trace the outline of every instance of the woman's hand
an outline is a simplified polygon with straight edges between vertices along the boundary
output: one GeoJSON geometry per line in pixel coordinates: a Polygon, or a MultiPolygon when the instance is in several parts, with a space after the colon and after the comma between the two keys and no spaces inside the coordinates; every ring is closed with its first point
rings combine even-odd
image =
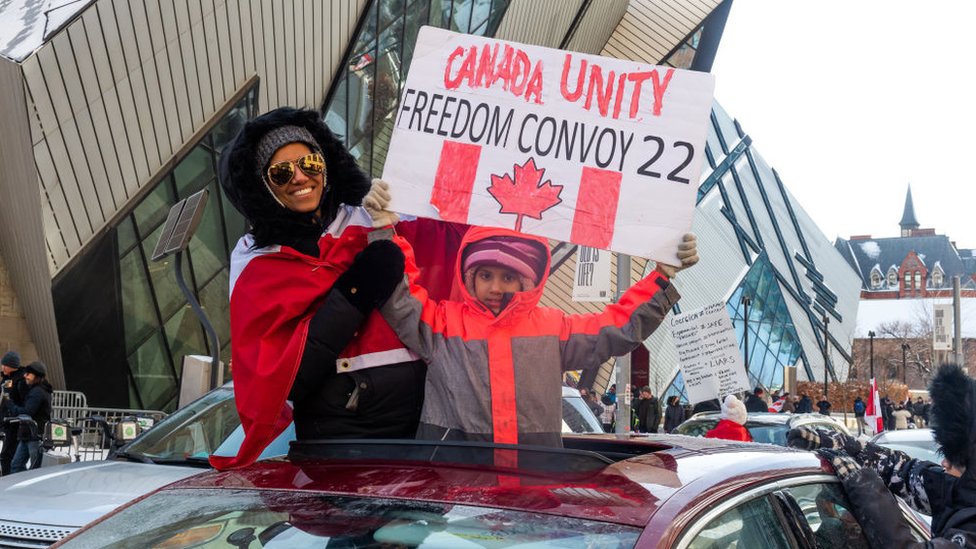
{"type": "Polygon", "coordinates": [[[389,190],[389,184],[381,179],[372,179],[372,184],[370,190],[364,198],[362,204],[369,214],[372,220],[372,224],[374,228],[384,227],[396,224],[399,220],[399,215],[386,209],[389,204],[391,197],[389,190]]]}

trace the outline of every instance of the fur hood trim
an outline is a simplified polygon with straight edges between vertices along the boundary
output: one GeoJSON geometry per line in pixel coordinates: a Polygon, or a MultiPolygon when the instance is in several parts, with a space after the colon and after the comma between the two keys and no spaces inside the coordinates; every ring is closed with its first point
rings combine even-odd
{"type": "Polygon", "coordinates": [[[340,204],[359,206],[370,187],[370,179],[358,166],[341,141],[328,129],[318,111],[281,107],[248,121],[223,151],[218,168],[219,182],[226,196],[238,211],[247,219],[255,238],[255,246],[260,247],[275,244],[290,244],[294,241],[316,236],[334,219],[340,204]],[[287,125],[297,126],[307,130],[316,140],[326,162],[326,178],[321,207],[322,217],[294,212],[281,206],[266,188],[261,175],[265,167],[256,165],[258,143],[270,130],[287,125]]]}
{"type": "Polygon", "coordinates": [[[960,366],[953,364],[944,364],[938,371],[930,383],[929,394],[932,400],[931,414],[934,437],[941,447],[944,456],[951,464],[967,466],[967,471],[976,466],[973,460],[974,445],[976,445],[976,382],[966,374],[960,366]]]}

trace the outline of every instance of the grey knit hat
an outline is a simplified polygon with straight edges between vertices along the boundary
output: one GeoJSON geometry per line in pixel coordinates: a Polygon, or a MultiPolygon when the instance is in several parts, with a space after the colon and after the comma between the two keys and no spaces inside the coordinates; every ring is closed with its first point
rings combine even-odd
{"type": "Polygon", "coordinates": [[[309,146],[312,150],[321,152],[321,148],[311,133],[305,128],[292,125],[286,125],[272,130],[263,136],[256,147],[256,165],[259,177],[264,178],[264,171],[276,151],[283,146],[290,143],[299,142],[304,143],[309,146]]]}
{"type": "Polygon", "coordinates": [[[0,365],[7,366],[11,368],[18,369],[21,367],[21,358],[19,354],[15,351],[7,351],[0,360],[0,365]]]}

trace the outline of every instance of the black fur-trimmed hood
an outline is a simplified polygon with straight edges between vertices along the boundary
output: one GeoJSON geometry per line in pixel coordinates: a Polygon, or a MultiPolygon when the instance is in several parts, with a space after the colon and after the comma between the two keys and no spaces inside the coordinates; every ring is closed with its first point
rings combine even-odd
{"type": "Polygon", "coordinates": [[[235,138],[227,145],[218,168],[219,181],[226,196],[240,213],[248,220],[257,248],[274,244],[288,244],[317,236],[335,217],[340,204],[359,205],[370,187],[370,179],[359,167],[340,141],[323,122],[320,114],[315,111],[283,107],[271,111],[247,122],[235,138]],[[326,183],[321,205],[322,217],[294,212],[278,204],[266,188],[259,174],[264,171],[265,166],[256,166],[257,159],[256,148],[262,137],[272,129],[292,124],[307,129],[316,140],[326,162],[326,183]]]}
{"type": "Polygon", "coordinates": [[[953,364],[944,364],[938,371],[929,386],[929,394],[932,400],[931,417],[934,436],[947,460],[954,465],[965,465],[967,470],[976,468],[976,464],[973,460],[974,445],[976,445],[976,381],[969,377],[960,366],[953,364]]]}

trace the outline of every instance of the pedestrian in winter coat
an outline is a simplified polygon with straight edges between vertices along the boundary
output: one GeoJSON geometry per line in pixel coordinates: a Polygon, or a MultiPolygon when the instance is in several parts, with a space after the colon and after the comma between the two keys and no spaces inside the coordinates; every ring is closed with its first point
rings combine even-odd
{"type": "Polygon", "coordinates": [[[796,404],[795,397],[788,392],[787,391],[783,396],[784,401],[780,413],[795,413],[796,409],[796,404]]]}
{"type": "Polygon", "coordinates": [[[830,415],[831,403],[825,398],[821,399],[823,400],[817,402],[818,412],[823,415],[830,415]]]}
{"type": "Polygon", "coordinates": [[[895,420],[893,415],[894,407],[890,399],[886,395],[881,402],[882,414],[884,426],[886,430],[895,430],[895,420]]]}
{"type": "Polygon", "coordinates": [[[604,432],[611,433],[615,431],[615,417],[616,419],[617,403],[606,394],[602,397],[603,411],[600,417],[604,432]]]}
{"type": "Polygon", "coordinates": [[[246,218],[251,228],[232,251],[230,281],[230,322],[236,403],[246,437],[236,457],[211,457],[211,463],[220,470],[253,463],[269,442],[287,426],[292,414],[285,401],[292,401],[297,439],[414,437],[421,407],[425,365],[403,345],[375,309],[392,291],[401,278],[402,261],[381,249],[393,245],[388,241],[366,244],[374,222],[360,205],[371,183],[316,111],[280,108],[248,121],[222,154],[218,175],[226,197],[246,218]]]}
{"type": "Polygon", "coordinates": [[[638,432],[649,433],[657,433],[661,422],[661,409],[659,401],[652,393],[650,387],[644,386],[641,390],[637,409],[638,427],[638,432]]]}
{"type": "Polygon", "coordinates": [[[933,433],[944,457],[942,465],[911,458],[906,454],[870,443],[864,444],[852,437],[836,432],[806,427],[790,430],[787,443],[792,447],[818,451],[822,457],[830,461],[843,484],[854,514],[873,548],[922,548],[976,547],[976,419],[976,382],[957,365],[948,364],[941,367],[933,379],[928,391],[932,397],[933,433]],[[917,542],[892,495],[901,499],[910,507],[931,517],[932,540],[917,542]]]}
{"type": "MultiPolygon", "coordinates": [[[[26,395],[30,387],[24,379],[24,371],[21,365],[20,355],[14,351],[8,351],[0,360],[0,368],[2,368],[2,374],[3,394],[18,406],[23,406],[26,395]]],[[[18,445],[18,425],[12,422],[8,423],[4,422],[3,427],[4,438],[2,450],[0,454],[0,474],[5,476],[11,473],[11,464],[18,445]]]]}
{"type": "Polygon", "coordinates": [[[744,404],[737,398],[733,395],[728,395],[723,402],[719,421],[715,428],[712,429],[705,434],[705,438],[711,438],[751,442],[752,438],[751,435],[745,427],[748,417],[748,413],[744,404]]]}
{"type": "Polygon", "coordinates": [[[769,412],[769,407],[764,398],[765,396],[765,390],[760,387],[756,387],[752,393],[746,395],[745,403],[744,404],[748,412],[752,413],[759,412],[769,412]]]}
{"type": "Polygon", "coordinates": [[[671,433],[673,429],[682,423],[685,418],[684,413],[684,409],[680,404],[679,396],[673,395],[668,398],[664,416],[664,433],[671,433]]]}
{"type": "Polygon", "coordinates": [[[807,394],[802,394],[800,399],[796,406],[796,413],[811,413],[813,410],[812,400],[807,394]]]}
{"type": "MultiPolygon", "coordinates": [[[[547,240],[504,229],[475,227],[465,234],[457,261],[463,301],[430,301],[424,288],[416,284],[417,272],[409,245],[402,243],[406,254],[406,277],[381,310],[402,340],[428,363],[427,385],[418,438],[441,440],[484,440],[508,444],[517,443],[562,446],[560,390],[563,371],[581,369],[580,387],[591,388],[600,365],[611,357],[629,353],[656,329],[680,296],[668,280],[680,269],[661,264],[654,271],[629,289],[620,301],[598,314],[568,315],[559,310],[538,306],[551,265],[547,240]]],[[[364,203],[374,218],[384,215],[390,196],[386,184],[376,184],[364,203]]],[[[677,252],[684,268],[698,262],[694,235],[688,235],[677,252]]]]}
{"type": "Polygon", "coordinates": [[[51,418],[53,388],[50,383],[46,381],[46,367],[42,362],[36,361],[24,367],[24,379],[28,386],[27,392],[24,398],[23,406],[15,404],[11,398],[3,402],[4,414],[7,417],[22,415],[30,416],[34,423],[33,430],[28,424],[19,424],[17,447],[11,463],[11,474],[40,467],[42,458],[41,435],[45,426],[51,418]]]}
{"type": "Polygon", "coordinates": [[[896,430],[903,430],[909,428],[909,421],[912,417],[912,412],[901,406],[898,406],[896,410],[892,414],[894,421],[896,430]]]}

